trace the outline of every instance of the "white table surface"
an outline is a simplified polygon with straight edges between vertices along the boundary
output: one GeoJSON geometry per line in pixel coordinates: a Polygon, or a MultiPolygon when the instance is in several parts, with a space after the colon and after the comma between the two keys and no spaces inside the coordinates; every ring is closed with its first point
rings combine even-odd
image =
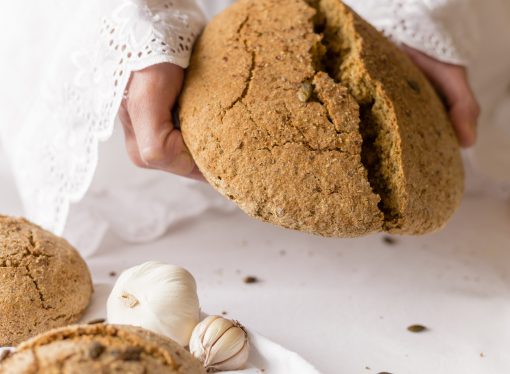
{"type": "MultiPolygon", "coordinates": [[[[254,220],[239,212],[231,213],[208,212],[200,217],[173,227],[163,239],[144,245],[127,244],[111,234],[106,237],[97,253],[87,260],[96,283],[111,283],[116,279],[108,274],[148,260],[160,260],[184,266],[194,274],[197,280],[202,308],[207,314],[224,312],[263,335],[302,355],[324,373],[348,374],[389,372],[395,374],[510,374],[510,204],[488,197],[467,197],[450,223],[442,232],[422,237],[397,238],[395,245],[384,244],[381,235],[349,240],[326,239],[280,229],[254,220]],[[409,333],[406,327],[417,323],[427,326],[431,330],[420,334],[409,333]],[[248,285],[242,281],[245,275],[254,275],[261,279],[261,283],[248,285]]],[[[18,214],[22,211],[11,176],[0,167],[0,208],[3,213],[18,214]]]]}

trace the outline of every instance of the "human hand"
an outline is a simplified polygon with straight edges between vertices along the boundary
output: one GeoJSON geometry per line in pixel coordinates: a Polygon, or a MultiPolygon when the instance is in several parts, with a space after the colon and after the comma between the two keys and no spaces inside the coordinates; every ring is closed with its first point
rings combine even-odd
{"type": "Polygon", "coordinates": [[[480,114],[480,108],[476,98],[470,86],[466,70],[463,66],[450,64],[439,61],[419,51],[405,45],[402,48],[415,64],[422,70],[432,83],[446,99],[450,118],[460,144],[463,147],[469,147],[475,144],[477,134],[477,121],[480,114]]]}
{"type": "Polygon", "coordinates": [[[174,64],[165,63],[151,66],[147,68],[133,73],[127,88],[127,97],[123,100],[119,112],[119,116],[123,126],[127,151],[130,158],[135,165],[143,168],[158,169],[178,175],[200,180],[204,180],[185,144],[180,131],[174,127],[172,116],[172,109],[181,90],[184,77],[183,69],[174,64]]]}

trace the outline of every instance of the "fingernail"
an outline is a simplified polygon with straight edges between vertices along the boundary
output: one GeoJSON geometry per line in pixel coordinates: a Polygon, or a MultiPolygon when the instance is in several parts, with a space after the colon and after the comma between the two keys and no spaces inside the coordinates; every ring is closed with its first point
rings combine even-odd
{"type": "Polygon", "coordinates": [[[476,141],[477,135],[477,126],[475,122],[470,122],[468,126],[469,132],[467,135],[467,137],[464,142],[463,147],[468,148],[474,145],[476,141]]]}
{"type": "Polygon", "coordinates": [[[477,123],[475,122],[471,122],[471,124],[470,124],[474,138],[476,139],[478,130],[477,125],[477,123]]]}
{"type": "Polygon", "coordinates": [[[195,167],[195,163],[190,153],[186,151],[182,151],[181,153],[176,156],[170,166],[173,172],[182,175],[186,176],[190,175],[193,171],[195,167]]]}
{"type": "Polygon", "coordinates": [[[203,182],[207,182],[205,178],[201,172],[195,162],[195,166],[193,170],[189,176],[193,179],[198,180],[203,182]]]}

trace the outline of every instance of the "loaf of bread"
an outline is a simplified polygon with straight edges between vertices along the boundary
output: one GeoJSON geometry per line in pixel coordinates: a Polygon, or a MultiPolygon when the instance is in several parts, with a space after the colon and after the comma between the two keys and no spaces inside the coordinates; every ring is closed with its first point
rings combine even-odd
{"type": "Polygon", "coordinates": [[[199,361],[183,348],[176,343],[169,339],[137,327],[99,324],[70,326],[49,331],[20,344],[15,352],[0,362],[0,372],[4,374],[43,374],[66,373],[80,374],[103,373],[136,373],[159,374],[205,374],[205,370],[199,361]]]}
{"type": "Polygon", "coordinates": [[[22,218],[0,216],[0,346],[12,346],[30,337],[53,328],[67,325],[78,321],[89,304],[93,289],[90,272],[86,264],[77,251],[66,241],[22,218]]]}
{"type": "Polygon", "coordinates": [[[185,141],[203,175],[216,189],[250,215],[277,225],[324,236],[353,237],[380,231],[402,234],[422,234],[442,228],[459,204],[463,191],[463,168],[458,144],[442,102],[425,77],[399,49],[339,0],[240,0],[213,20],[207,27],[196,45],[180,102],[180,122],[185,141]]]}

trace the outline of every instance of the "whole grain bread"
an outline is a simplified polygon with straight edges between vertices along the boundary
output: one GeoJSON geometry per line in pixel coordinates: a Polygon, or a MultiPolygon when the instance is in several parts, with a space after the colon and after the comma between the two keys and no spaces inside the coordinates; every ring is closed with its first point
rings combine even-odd
{"type": "Polygon", "coordinates": [[[240,0],[215,18],[206,28],[196,45],[180,102],[180,121],[184,139],[198,166],[206,178],[216,189],[250,215],[280,226],[326,236],[351,237],[381,231],[404,234],[423,234],[442,227],[458,206],[463,192],[463,169],[458,145],[442,102],[425,77],[399,49],[339,0],[240,0]]]}
{"type": "Polygon", "coordinates": [[[138,373],[155,374],[205,374],[205,370],[199,361],[183,348],[169,339],[137,327],[100,324],[93,325],[76,325],[53,330],[38,336],[19,345],[14,353],[9,356],[0,363],[0,372],[4,374],[61,374],[68,373],[79,374],[102,373],[119,373],[134,374],[138,373]]]}
{"type": "Polygon", "coordinates": [[[66,241],[37,226],[22,218],[14,218],[0,215],[0,346],[12,346],[30,337],[53,328],[75,323],[80,317],[89,304],[93,288],[88,267],[75,249],[66,241]]]}

